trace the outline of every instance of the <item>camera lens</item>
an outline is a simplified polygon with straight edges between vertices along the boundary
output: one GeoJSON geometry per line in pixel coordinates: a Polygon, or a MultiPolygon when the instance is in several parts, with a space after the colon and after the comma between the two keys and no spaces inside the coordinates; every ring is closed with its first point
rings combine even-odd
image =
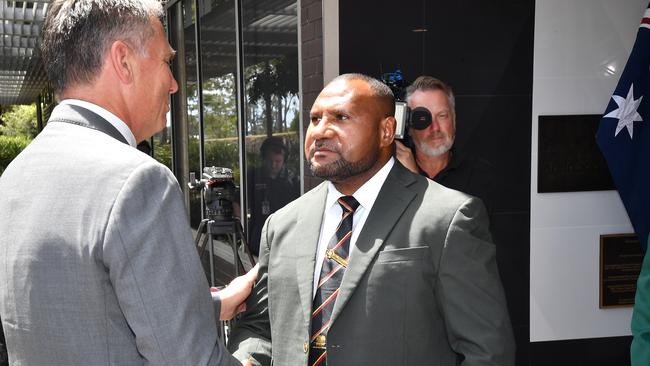
{"type": "Polygon", "coordinates": [[[411,115],[411,127],[418,130],[423,130],[430,126],[432,122],[432,116],[429,110],[423,107],[417,107],[412,110],[411,115]]]}

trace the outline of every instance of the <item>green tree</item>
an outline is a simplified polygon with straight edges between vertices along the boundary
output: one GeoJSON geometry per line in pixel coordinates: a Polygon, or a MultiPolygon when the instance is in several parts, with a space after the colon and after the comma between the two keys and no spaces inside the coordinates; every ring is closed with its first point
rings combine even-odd
{"type": "Polygon", "coordinates": [[[204,126],[206,139],[217,139],[231,137],[237,137],[237,113],[235,85],[235,78],[233,74],[225,74],[204,81],[203,86],[204,120],[204,126]]]}
{"type": "Polygon", "coordinates": [[[33,104],[29,105],[16,105],[2,108],[2,113],[0,116],[0,135],[9,136],[22,136],[30,138],[34,138],[38,132],[37,130],[36,117],[36,106],[33,104]]]}
{"type": "MultiPolygon", "coordinates": [[[[285,57],[263,61],[254,65],[248,66],[246,72],[246,80],[248,92],[248,99],[251,104],[257,104],[260,100],[264,102],[264,110],[263,114],[265,118],[263,131],[267,136],[271,136],[274,132],[283,132],[287,130],[287,117],[290,111],[296,108],[294,102],[298,92],[297,57],[285,57]]],[[[253,125],[250,129],[253,133],[257,130],[257,126],[253,125]]],[[[252,119],[248,123],[257,123],[256,119],[252,119]]]]}

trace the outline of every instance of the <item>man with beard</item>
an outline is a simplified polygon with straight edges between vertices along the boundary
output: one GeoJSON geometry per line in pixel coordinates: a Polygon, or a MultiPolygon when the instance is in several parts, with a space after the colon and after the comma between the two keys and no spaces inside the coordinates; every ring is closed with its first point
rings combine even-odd
{"type": "Polygon", "coordinates": [[[453,148],[456,131],[456,122],[455,99],[452,89],[442,81],[430,76],[419,76],[406,90],[409,108],[423,107],[429,110],[432,116],[432,124],[424,130],[409,129],[409,134],[413,144],[413,150],[397,141],[397,159],[410,170],[425,176],[447,187],[481,198],[491,214],[495,200],[494,193],[496,185],[493,178],[495,174],[492,165],[483,159],[461,154],[453,148]]]}
{"type": "Polygon", "coordinates": [[[459,365],[512,365],[514,357],[513,339],[502,287],[498,276],[494,246],[489,240],[486,212],[480,200],[442,186],[406,169],[392,157],[395,126],[393,96],[389,88],[377,80],[360,74],[346,74],[338,77],[326,86],[314,103],[305,142],[305,151],[313,174],[327,181],[271,215],[262,230],[259,278],[247,303],[248,309],[231,334],[229,346],[238,359],[252,358],[254,364],[295,365],[408,365],[433,364],[445,366],[459,365]]]}

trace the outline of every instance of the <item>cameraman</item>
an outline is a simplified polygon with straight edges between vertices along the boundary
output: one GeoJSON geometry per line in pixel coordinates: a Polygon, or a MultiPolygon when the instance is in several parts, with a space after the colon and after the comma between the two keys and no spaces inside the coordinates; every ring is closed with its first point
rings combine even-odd
{"type": "Polygon", "coordinates": [[[490,214],[492,213],[494,198],[494,187],[493,180],[495,172],[491,164],[480,158],[459,154],[453,147],[456,129],[456,122],[455,101],[452,89],[442,81],[430,76],[419,76],[406,90],[406,94],[408,105],[411,109],[422,107],[428,109],[432,116],[432,124],[424,130],[410,128],[408,132],[412,142],[412,149],[397,141],[396,157],[405,167],[414,172],[425,176],[447,187],[481,198],[490,214]]]}

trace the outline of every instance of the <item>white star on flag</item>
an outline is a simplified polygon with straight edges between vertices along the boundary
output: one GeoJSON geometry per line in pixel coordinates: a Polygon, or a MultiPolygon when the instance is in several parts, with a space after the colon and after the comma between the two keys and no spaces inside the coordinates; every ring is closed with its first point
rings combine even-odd
{"type": "Polygon", "coordinates": [[[640,121],[644,121],[637,111],[642,100],[643,96],[636,100],[634,99],[633,90],[633,83],[629,90],[626,98],[617,95],[613,95],[612,98],[619,107],[603,117],[607,117],[619,119],[615,132],[615,138],[623,128],[627,128],[629,134],[631,139],[633,138],[633,122],[640,121]]]}

